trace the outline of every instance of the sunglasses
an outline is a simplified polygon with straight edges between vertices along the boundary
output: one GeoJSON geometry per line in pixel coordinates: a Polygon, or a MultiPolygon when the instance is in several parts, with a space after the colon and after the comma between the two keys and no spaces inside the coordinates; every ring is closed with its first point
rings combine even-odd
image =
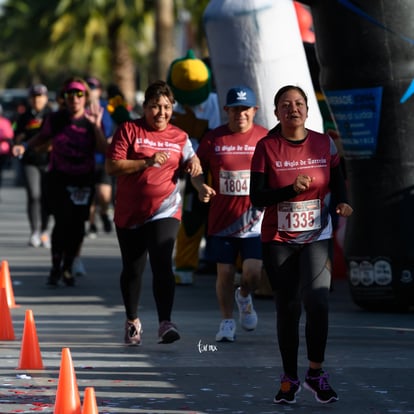
{"type": "Polygon", "coordinates": [[[81,98],[85,96],[85,92],[78,90],[72,90],[64,93],[64,98],[75,98],[73,97],[81,98]]]}

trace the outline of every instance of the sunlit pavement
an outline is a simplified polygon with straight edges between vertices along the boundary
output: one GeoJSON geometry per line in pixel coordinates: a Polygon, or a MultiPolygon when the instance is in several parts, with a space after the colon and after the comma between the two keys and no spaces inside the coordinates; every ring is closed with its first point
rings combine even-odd
{"type": "MultiPolygon", "coordinates": [[[[53,413],[63,348],[70,349],[81,401],[86,387],[94,387],[99,413],[235,413],[239,414],[292,413],[319,413],[334,412],[339,414],[362,413],[376,414],[395,413],[414,413],[414,314],[371,313],[361,310],[351,301],[346,280],[336,280],[331,299],[330,332],[325,367],[330,374],[330,382],[339,394],[339,402],[327,406],[317,403],[308,391],[302,389],[295,406],[273,405],[272,400],[278,386],[281,364],[277,348],[274,307],[270,299],[255,299],[255,306],[259,316],[259,325],[255,332],[245,332],[238,328],[236,343],[216,343],[214,339],[220,320],[214,290],[214,275],[197,276],[194,286],[177,286],[173,319],[179,328],[182,340],[170,345],[157,344],[157,320],[151,289],[151,272],[147,270],[139,315],[143,325],[143,344],[139,347],[124,347],[123,338],[124,315],[119,288],[120,257],[115,235],[99,232],[96,240],[87,239],[81,252],[88,276],[78,278],[76,287],[49,288],[45,283],[49,271],[50,253],[47,249],[28,247],[29,229],[25,211],[25,196],[23,188],[14,186],[10,172],[6,170],[4,187],[0,191],[0,259],[8,261],[15,300],[18,307],[10,309],[16,340],[0,342],[0,413],[53,413]],[[18,369],[26,309],[33,312],[44,369],[32,371],[18,369]]],[[[302,379],[307,368],[302,328],[300,356],[300,372],[302,379]]]]}

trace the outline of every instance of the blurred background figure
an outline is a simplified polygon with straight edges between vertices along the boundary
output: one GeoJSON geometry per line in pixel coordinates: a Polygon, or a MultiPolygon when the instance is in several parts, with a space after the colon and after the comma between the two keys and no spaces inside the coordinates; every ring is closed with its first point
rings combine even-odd
{"type": "MultiPolygon", "coordinates": [[[[91,238],[96,237],[97,231],[97,227],[95,219],[97,211],[101,219],[104,232],[109,233],[112,231],[112,218],[109,213],[112,199],[112,180],[105,170],[105,154],[97,152],[95,156],[96,168],[95,167],[96,187],[95,199],[91,207],[91,212],[89,222],[89,229],[88,233],[91,238]]],[[[109,143],[114,131],[115,125],[107,108],[108,104],[107,100],[103,96],[103,87],[101,81],[94,77],[87,77],[86,81],[90,89],[90,103],[99,103],[104,110],[102,120],[102,130],[109,143]]]]}
{"type": "MultiPolygon", "coordinates": [[[[167,82],[173,91],[176,102],[171,122],[188,133],[194,149],[196,150],[202,137],[207,131],[220,125],[220,112],[217,95],[212,89],[212,78],[210,69],[203,60],[196,58],[192,50],[189,50],[186,56],[173,61],[170,66],[167,78],[167,82]]],[[[175,253],[175,279],[177,285],[189,285],[193,283],[194,272],[199,268],[200,244],[204,237],[208,212],[208,205],[199,201],[197,192],[192,185],[190,180],[187,176],[185,180],[183,203],[183,214],[176,242],[175,253]]],[[[212,262],[213,272],[215,272],[215,264],[212,262]]]]}
{"type": "MultiPolygon", "coordinates": [[[[109,234],[112,230],[112,216],[110,216],[110,210],[112,199],[112,180],[106,172],[105,167],[105,155],[101,152],[95,152],[95,194],[90,209],[89,221],[89,226],[87,231],[88,237],[93,239],[97,237],[98,229],[96,223],[96,213],[99,212],[104,232],[109,234]]],[[[114,124],[107,108],[108,104],[107,100],[103,96],[103,87],[101,81],[95,77],[86,77],[85,81],[89,87],[89,98],[88,107],[95,105],[99,105],[103,110],[101,128],[106,139],[109,143],[114,130],[114,124]]],[[[79,246],[79,250],[77,255],[74,260],[72,267],[72,273],[76,276],[86,276],[87,272],[84,264],[81,258],[81,252],[82,246],[79,246]]]]}
{"type": "Polygon", "coordinates": [[[39,133],[27,141],[13,147],[13,155],[19,157],[32,148],[44,148],[51,143],[50,158],[47,175],[47,203],[54,220],[51,241],[51,259],[52,265],[47,283],[52,286],[57,286],[61,278],[66,286],[75,286],[73,264],[85,235],[85,223],[88,219],[95,189],[95,152],[106,152],[107,143],[101,128],[103,109],[97,104],[88,106],[89,100],[89,88],[85,80],[79,77],[71,77],[64,82],[60,96],[64,99],[61,103],[61,109],[47,116],[39,133]]]}
{"type": "MultiPolygon", "coordinates": [[[[143,116],[143,112],[136,113],[135,109],[127,103],[125,96],[116,84],[109,84],[107,88],[107,97],[108,103],[107,108],[110,115],[114,124],[115,129],[122,123],[130,120],[139,118],[143,116]]],[[[143,96],[142,99],[143,102],[143,96]]]]}
{"type": "MultiPolygon", "coordinates": [[[[30,149],[25,152],[20,160],[24,186],[27,194],[27,212],[31,234],[28,242],[30,246],[50,248],[50,241],[48,231],[49,216],[46,205],[46,172],[49,159],[49,152],[30,149]]],[[[28,105],[26,110],[18,116],[16,122],[14,144],[21,144],[29,140],[38,133],[43,123],[45,116],[49,114],[52,110],[48,104],[49,100],[48,95],[48,88],[43,84],[33,84],[28,91],[28,105]]]]}
{"type": "Polygon", "coordinates": [[[2,173],[3,169],[9,160],[11,152],[11,143],[14,134],[12,126],[10,120],[3,116],[3,109],[0,104],[0,189],[2,184],[2,173]]]}

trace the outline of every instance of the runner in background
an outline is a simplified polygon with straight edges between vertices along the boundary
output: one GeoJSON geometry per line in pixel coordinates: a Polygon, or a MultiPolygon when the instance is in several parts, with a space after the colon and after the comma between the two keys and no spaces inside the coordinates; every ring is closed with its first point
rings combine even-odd
{"type": "Polygon", "coordinates": [[[0,189],[2,184],[2,172],[10,157],[12,141],[14,133],[10,120],[3,116],[3,108],[0,104],[0,189]]]}
{"type": "MultiPolygon", "coordinates": [[[[112,195],[112,180],[105,170],[105,154],[97,152],[95,156],[96,166],[96,190],[95,199],[91,207],[88,235],[92,238],[96,237],[98,230],[95,219],[97,213],[99,213],[104,232],[109,233],[112,231],[112,218],[109,213],[111,207],[112,195]]],[[[115,129],[115,125],[108,110],[108,102],[103,96],[103,87],[101,81],[95,77],[87,77],[86,80],[90,89],[90,103],[94,102],[99,103],[104,110],[102,120],[102,128],[105,136],[109,142],[115,129]]]]}
{"type": "Polygon", "coordinates": [[[251,294],[257,288],[262,272],[262,253],[260,237],[262,210],[253,206],[249,197],[251,161],[257,142],[268,133],[267,129],[253,122],[258,108],[255,94],[251,88],[242,85],[228,89],[224,110],[227,112],[228,122],[207,133],[201,142],[197,151],[204,173],[193,178],[192,182],[198,192],[200,201],[210,204],[208,220],[208,241],[211,247],[211,257],[217,264],[216,293],[222,319],[215,340],[219,342],[225,341],[234,342],[236,334],[236,325],[233,315],[234,303],[238,305],[240,326],[247,331],[255,330],[257,323],[257,315],[254,309],[251,294]],[[240,259],[241,274],[240,287],[234,290],[234,282],[240,259]],[[211,186],[206,180],[206,172],[211,175],[211,186]]]}
{"type": "MultiPolygon", "coordinates": [[[[95,195],[91,205],[89,219],[89,227],[87,233],[89,238],[96,238],[98,230],[95,221],[96,212],[98,207],[104,231],[109,234],[112,230],[112,218],[109,214],[109,210],[111,206],[112,198],[112,180],[105,171],[105,155],[100,152],[95,152],[95,195]]],[[[109,143],[114,130],[114,125],[107,108],[107,102],[102,96],[102,85],[99,79],[92,77],[87,77],[85,80],[89,87],[90,94],[89,101],[89,105],[99,105],[103,110],[101,127],[105,137],[109,143]]],[[[86,276],[87,272],[81,257],[81,245],[72,267],[72,271],[75,276],[86,276]]]]}
{"type": "MultiPolygon", "coordinates": [[[[34,149],[25,152],[24,156],[20,160],[22,169],[23,181],[27,196],[27,214],[31,232],[28,244],[34,247],[41,247],[50,248],[50,241],[48,232],[49,214],[46,207],[45,195],[46,189],[46,172],[49,160],[49,151],[35,151],[34,149]]],[[[48,88],[42,84],[33,84],[28,91],[28,106],[25,112],[19,115],[16,121],[14,143],[18,144],[26,142],[39,132],[45,117],[53,111],[48,104],[49,100],[48,93],[48,88]]]]}
{"type": "Polygon", "coordinates": [[[52,265],[47,283],[55,287],[61,279],[68,286],[76,285],[72,267],[75,258],[83,241],[85,233],[85,223],[88,219],[90,208],[94,193],[95,151],[105,152],[107,143],[102,131],[101,126],[103,109],[96,103],[88,107],[89,89],[87,83],[80,77],[71,77],[64,82],[60,96],[64,99],[61,103],[61,109],[49,115],[45,120],[39,133],[27,141],[13,147],[13,155],[18,157],[23,155],[26,151],[32,149],[51,148],[47,176],[47,205],[54,219],[51,241],[51,257],[52,265]]]}

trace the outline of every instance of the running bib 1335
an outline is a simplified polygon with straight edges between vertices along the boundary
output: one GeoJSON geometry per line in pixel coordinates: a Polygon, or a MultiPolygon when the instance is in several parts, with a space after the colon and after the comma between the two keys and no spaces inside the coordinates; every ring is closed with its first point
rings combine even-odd
{"type": "Polygon", "coordinates": [[[319,199],[311,200],[297,202],[282,202],[278,204],[278,230],[281,231],[299,231],[297,232],[319,229],[321,226],[321,203],[319,199]]]}

